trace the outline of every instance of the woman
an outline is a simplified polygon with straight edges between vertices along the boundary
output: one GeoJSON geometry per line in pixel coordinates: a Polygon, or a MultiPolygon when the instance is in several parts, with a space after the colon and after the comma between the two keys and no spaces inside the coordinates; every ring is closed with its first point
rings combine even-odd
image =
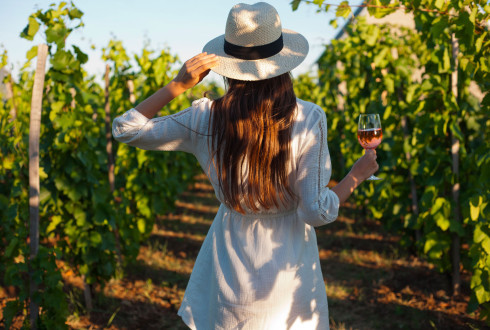
{"type": "Polygon", "coordinates": [[[183,301],[178,313],[191,329],[328,329],[329,322],[326,292],[321,271],[314,227],[330,223],[336,219],[339,206],[358,185],[378,169],[375,152],[369,151],[357,161],[348,175],[332,189],[326,188],[331,172],[325,113],[315,104],[297,99],[294,94],[289,72],[303,61],[308,51],[307,40],[298,33],[283,29],[277,11],[266,2],[252,5],[239,4],[230,9],[225,35],[215,38],[204,47],[204,52],[188,60],[173,80],[139,105],[114,120],[113,133],[117,140],[139,148],[151,150],[179,150],[194,153],[214,188],[221,205],[197,258],[183,301]],[[227,78],[228,88],[226,95],[214,101],[204,98],[193,103],[192,107],[173,115],[152,119],[158,111],[175,97],[200,82],[211,69],[227,78]]]}

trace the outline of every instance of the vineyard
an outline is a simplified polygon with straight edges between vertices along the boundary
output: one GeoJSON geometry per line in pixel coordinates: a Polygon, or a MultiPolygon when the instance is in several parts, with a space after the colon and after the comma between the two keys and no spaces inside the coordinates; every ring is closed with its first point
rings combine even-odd
{"type": "MultiPolygon", "coordinates": [[[[204,182],[197,185],[207,194],[206,207],[199,206],[203,191],[183,203],[177,199],[188,195],[201,171],[195,157],[184,153],[148,152],[117,143],[111,136],[111,121],[170,81],[179,68],[180,59],[168,49],[156,50],[146,47],[137,54],[127,54],[122,40],[110,40],[100,55],[107,65],[102,85],[83,68],[89,59],[82,48],[67,43],[72,32],[83,28],[83,14],[73,3],[59,3],[33,13],[20,37],[30,40],[40,33],[47,44],[33,45],[18,76],[5,75],[0,114],[0,327],[44,329],[84,328],[90,326],[124,328],[123,315],[136,329],[156,318],[151,309],[135,308],[140,314],[134,324],[129,321],[134,311],[124,304],[104,301],[103,293],[112,290],[128,291],[120,283],[129,285],[135,276],[148,276],[144,284],[131,284],[131,290],[145,293],[150,301],[159,301],[171,313],[161,320],[167,329],[179,323],[171,314],[178,308],[193,261],[215,210],[204,182]],[[206,216],[195,219],[183,214],[180,227],[175,225],[175,207],[180,212],[184,206],[206,216]],[[147,260],[159,261],[158,268],[168,278],[147,270],[136,273],[147,260]],[[155,230],[167,239],[154,241],[155,230]],[[111,312],[101,313],[102,305],[109,304],[111,312]]],[[[335,236],[331,228],[318,228],[321,257],[333,264],[362,259],[377,253],[356,252],[359,246],[350,246],[352,255],[341,254],[335,246],[345,246],[347,239],[376,227],[370,239],[382,241],[382,251],[398,251],[403,257],[373,263],[392,268],[355,282],[343,289],[338,277],[346,274],[326,271],[327,295],[332,298],[332,327],[381,327],[375,321],[378,310],[358,307],[370,321],[337,319],[334,311],[347,312],[349,300],[360,299],[364,291],[366,301],[384,303],[380,297],[392,297],[387,287],[401,285],[390,275],[393,269],[414,268],[410,276],[433,276],[440,279],[436,286],[441,299],[431,303],[412,300],[412,306],[452,310],[472,321],[458,319],[454,322],[462,327],[471,323],[473,328],[490,324],[490,93],[490,35],[489,26],[490,6],[485,1],[441,0],[398,1],[378,0],[365,2],[369,16],[382,17],[400,9],[413,15],[416,29],[369,24],[360,16],[346,25],[344,37],[330,42],[318,62],[318,72],[298,76],[294,81],[297,97],[319,104],[326,111],[329,129],[328,139],[333,169],[332,185],[343,177],[363,151],[356,138],[357,119],[361,113],[380,113],[384,138],[378,149],[380,182],[366,183],[353,195],[337,229],[346,235],[335,236]],[[470,87],[475,85],[482,96],[475,95],[470,87]],[[354,219],[359,232],[351,230],[354,219]],[[362,289],[374,283],[372,290],[362,289]]],[[[165,107],[160,115],[175,113],[190,106],[195,98],[220,96],[224,91],[213,83],[200,84],[165,107]]],[[[338,19],[352,17],[352,7],[345,1],[334,6],[324,1],[291,1],[292,10],[308,5],[317,7],[320,15],[333,10],[338,17],[330,22],[335,26],[338,19]]],[[[405,295],[420,282],[416,277],[398,291],[405,295]]],[[[10,67],[7,49],[0,56],[0,69],[10,67]]],[[[448,328],[449,323],[443,320],[433,326],[448,328]]],[[[401,320],[404,309],[393,311],[401,320]]],[[[416,326],[406,319],[405,327],[416,326]]]]}

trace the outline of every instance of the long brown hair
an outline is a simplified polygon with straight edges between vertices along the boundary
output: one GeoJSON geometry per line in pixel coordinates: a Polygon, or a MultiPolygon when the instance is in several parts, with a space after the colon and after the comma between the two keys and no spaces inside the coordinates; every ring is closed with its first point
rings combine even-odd
{"type": "Polygon", "coordinates": [[[290,74],[286,73],[277,77],[259,81],[244,81],[227,78],[228,91],[225,95],[212,103],[211,128],[211,145],[216,160],[215,164],[218,176],[219,183],[226,204],[233,209],[241,213],[245,213],[241,200],[243,198],[244,205],[253,211],[259,211],[258,205],[266,210],[288,204],[295,196],[288,182],[288,164],[291,154],[290,145],[292,124],[296,107],[296,97],[294,92],[290,74]]]}

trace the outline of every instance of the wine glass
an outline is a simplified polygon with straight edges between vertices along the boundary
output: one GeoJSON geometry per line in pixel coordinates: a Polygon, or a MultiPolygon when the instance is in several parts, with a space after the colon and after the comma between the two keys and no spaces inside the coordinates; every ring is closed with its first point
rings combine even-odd
{"type": "MultiPolygon", "coordinates": [[[[364,149],[375,149],[380,143],[382,139],[382,132],[380,118],[378,114],[361,114],[359,118],[358,127],[357,137],[359,142],[364,149]]],[[[380,180],[382,179],[372,175],[366,180],[380,180]]]]}

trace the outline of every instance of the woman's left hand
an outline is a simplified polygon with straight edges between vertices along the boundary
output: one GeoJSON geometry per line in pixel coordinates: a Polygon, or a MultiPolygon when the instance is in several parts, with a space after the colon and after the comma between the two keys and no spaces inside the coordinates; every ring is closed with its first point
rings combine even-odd
{"type": "Polygon", "coordinates": [[[176,85],[184,91],[197,85],[209,72],[212,67],[216,66],[219,62],[218,57],[214,54],[201,53],[197,55],[186,61],[176,77],[172,80],[176,85]]]}

